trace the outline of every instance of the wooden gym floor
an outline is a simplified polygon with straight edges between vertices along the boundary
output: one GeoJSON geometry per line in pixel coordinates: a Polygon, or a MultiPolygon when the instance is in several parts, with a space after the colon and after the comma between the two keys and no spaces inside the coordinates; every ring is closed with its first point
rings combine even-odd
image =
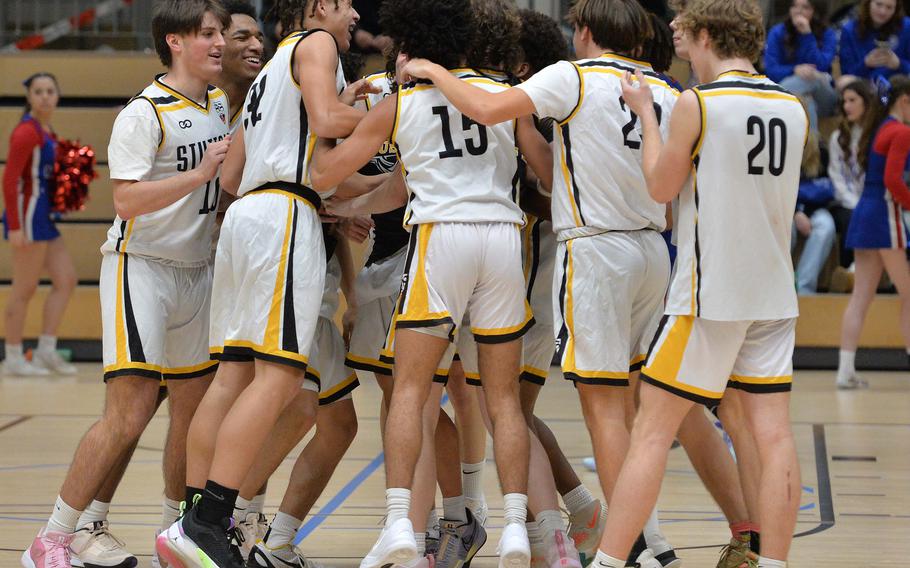
{"type": "MultiPolygon", "coordinates": [[[[851,567],[904,566],[910,556],[910,385],[906,374],[865,372],[872,385],[867,391],[839,392],[834,389],[832,372],[799,372],[797,376],[792,408],[803,479],[802,506],[790,563],[795,567],[851,567]]],[[[0,568],[18,566],[20,553],[45,522],[78,440],[100,412],[103,391],[98,364],[85,364],[78,377],[62,379],[0,378],[0,568]]],[[[382,460],[378,423],[379,387],[369,381],[354,393],[361,424],[359,435],[302,530],[306,537],[300,546],[309,556],[328,566],[355,567],[375,540],[384,511],[382,460]]],[[[730,537],[717,506],[711,501],[681,450],[673,450],[658,507],[665,533],[688,567],[714,567],[720,546],[730,537]]],[[[166,417],[162,412],[154,419],[143,438],[112,507],[111,520],[114,530],[140,558],[140,566],[149,566],[154,534],[160,519],[162,484],[160,466],[166,417]]],[[[562,380],[551,380],[537,410],[557,435],[567,455],[591,490],[600,493],[594,473],[584,471],[580,460],[591,452],[574,389],[562,380]]],[[[494,553],[502,521],[501,503],[490,449],[484,482],[491,511],[488,542],[475,565],[480,568],[496,567],[494,553]]],[[[275,513],[298,448],[274,476],[267,499],[267,513],[275,513]]]]}

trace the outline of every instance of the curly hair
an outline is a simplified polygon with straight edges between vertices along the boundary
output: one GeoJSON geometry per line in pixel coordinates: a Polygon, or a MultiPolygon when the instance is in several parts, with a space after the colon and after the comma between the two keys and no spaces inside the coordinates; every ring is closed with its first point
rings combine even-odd
{"type": "Polygon", "coordinates": [[[888,40],[890,36],[898,34],[902,28],[904,15],[904,6],[901,0],[896,1],[895,11],[889,21],[876,30],[871,17],[871,0],[862,0],[858,10],[857,23],[857,28],[860,38],[866,39],[870,33],[874,32],[877,40],[888,40]]]}
{"type": "Polygon", "coordinates": [[[446,68],[455,68],[462,65],[467,55],[467,50],[474,35],[474,21],[470,0],[384,0],[380,9],[380,24],[385,34],[392,38],[395,51],[404,53],[413,58],[426,58],[446,68]]]}
{"type": "Polygon", "coordinates": [[[520,46],[524,54],[524,59],[531,69],[532,73],[569,57],[568,44],[559,27],[558,23],[552,18],[539,12],[528,9],[521,9],[519,13],[521,24],[520,46]]]}
{"type": "MultiPolygon", "coordinates": [[[[280,25],[283,35],[286,36],[295,31],[299,30],[309,11],[309,17],[315,16],[319,0],[276,0],[271,10],[265,20],[277,19],[280,25]]],[[[338,9],[340,0],[334,0],[334,6],[338,9]]]]}
{"type": "Polygon", "coordinates": [[[644,44],[641,59],[650,63],[654,70],[659,73],[666,73],[670,68],[672,64],[675,51],[673,41],[673,33],[668,24],[658,17],[655,13],[649,12],[648,16],[654,33],[653,39],[649,42],[644,44]]]}
{"type": "Polygon", "coordinates": [[[256,8],[247,0],[220,0],[222,5],[230,15],[240,14],[241,15],[246,15],[255,20],[257,16],[256,8]]]}
{"type": "Polygon", "coordinates": [[[693,0],[687,4],[686,8],[677,18],[677,25],[695,37],[703,30],[707,30],[714,51],[720,58],[733,58],[742,57],[754,62],[758,59],[764,46],[765,31],[761,9],[756,0],[693,0]]]}
{"type": "Polygon", "coordinates": [[[471,0],[474,18],[474,37],[468,52],[468,64],[473,67],[512,71],[521,61],[521,47],[519,42],[521,35],[521,19],[514,0],[471,0]]]}
{"type": "Polygon", "coordinates": [[[652,40],[653,34],[647,13],[637,0],[577,0],[570,9],[568,16],[569,24],[578,29],[587,27],[591,32],[594,43],[600,47],[624,55],[630,55],[638,48],[652,40]]]}

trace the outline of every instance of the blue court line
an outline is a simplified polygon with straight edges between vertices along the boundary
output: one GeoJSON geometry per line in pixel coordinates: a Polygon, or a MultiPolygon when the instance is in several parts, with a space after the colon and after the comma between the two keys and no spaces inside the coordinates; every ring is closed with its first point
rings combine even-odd
{"type": "MultiPolygon", "coordinates": [[[[298,531],[293,543],[297,545],[314,531],[336,510],[342,505],[353,492],[384,463],[384,452],[380,452],[319,510],[319,514],[311,516],[298,531]]],[[[447,393],[443,393],[440,403],[441,406],[445,406],[449,400],[447,393]]]]}

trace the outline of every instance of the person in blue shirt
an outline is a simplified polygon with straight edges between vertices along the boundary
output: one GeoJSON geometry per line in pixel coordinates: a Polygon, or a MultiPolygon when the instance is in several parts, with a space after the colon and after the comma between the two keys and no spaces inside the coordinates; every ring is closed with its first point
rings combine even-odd
{"type": "Polygon", "coordinates": [[[830,74],[837,47],[836,33],[825,24],[826,1],[821,0],[793,0],[786,20],[771,28],[768,36],[764,57],[766,74],[774,81],[806,101],[812,130],[817,131],[819,117],[833,116],[837,100],[830,74]]]}
{"type": "Polygon", "coordinates": [[[895,74],[910,74],[910,19],[904,17],[904,8],[899,0],[862,0],[858,10],[858,16],[845,24],[842,30],[840,44],[840,62],[843,75],[838,84],[845,84],[858,77],[873,80],[881,77],[886,79],[895,74]]]}

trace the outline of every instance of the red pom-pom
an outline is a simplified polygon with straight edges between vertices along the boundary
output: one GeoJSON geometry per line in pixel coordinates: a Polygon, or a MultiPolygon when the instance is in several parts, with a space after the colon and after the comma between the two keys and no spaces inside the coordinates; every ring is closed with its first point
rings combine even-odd
{"type": "Polygon", "coordinates": [[[55,188],[53,194],[53,209],[58,212],[65,213],[84,209],[88,196],[89,183],[97,177],[95,170],[96,159],[94,150],[89,146],[81,146],[79,142],[59,139],[57,145],[56,160],[54,174],[55,188]]]}

